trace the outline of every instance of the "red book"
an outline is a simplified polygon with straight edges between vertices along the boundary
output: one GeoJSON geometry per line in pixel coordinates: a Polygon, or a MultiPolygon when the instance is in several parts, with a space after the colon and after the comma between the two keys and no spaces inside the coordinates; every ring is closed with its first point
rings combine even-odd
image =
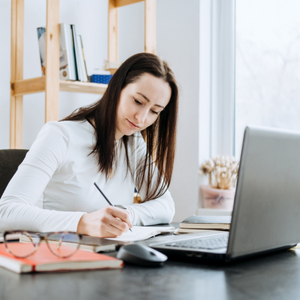
{"type": "MultiPolygon", "coordinates": [[[[19,273],[38,272],[55,271],[89,270],[96,269],[100,269],[119,268],[123,267],[123,261],[106,255],[84,251],[79,249],[75,254],[68,258],[60,258],[51,253],[46,244],[41,244],[36,252],[27,258],[17,258],[7,252],[4,244],[0,244],[0,266],[15,272],[19,273]]],[[[19,243],[10,243],[10,247],[17,247],[19,254],[24,248],[24,253],[26,253],[26,247],[32,249],[32,245],[19,243]]],[[[64,248],[68,246],[60,246],[64,248]]]]}

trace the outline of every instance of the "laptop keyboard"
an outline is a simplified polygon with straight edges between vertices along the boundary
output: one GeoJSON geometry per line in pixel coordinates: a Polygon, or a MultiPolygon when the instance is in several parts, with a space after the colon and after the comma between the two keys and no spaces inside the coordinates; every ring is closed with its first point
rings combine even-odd
{"type": "Polygon", "coordinates": [[[205,239],[201,238],[187,240],[176,242],[171,242],[167,244],[165,244],[165,246],[174,247],[186,248],[193,249],[202,249],[213,250],[217,249],[226,248],[228,243],[228,235],[224,235],[216,238],[205,239]]]}

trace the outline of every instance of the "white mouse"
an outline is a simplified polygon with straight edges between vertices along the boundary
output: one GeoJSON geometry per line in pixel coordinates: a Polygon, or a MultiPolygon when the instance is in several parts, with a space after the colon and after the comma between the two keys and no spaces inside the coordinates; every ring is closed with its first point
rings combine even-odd
{"type": "Polygon", "coordinates": [[[147,246],[140,244],[130,244],[121,247],[116,257],[122,260],[126,263],[128,263],[145,266],[153,267],[157,267],[162,266],[164,262],[168,259],[168,257],[162,253],[147,246]]]}

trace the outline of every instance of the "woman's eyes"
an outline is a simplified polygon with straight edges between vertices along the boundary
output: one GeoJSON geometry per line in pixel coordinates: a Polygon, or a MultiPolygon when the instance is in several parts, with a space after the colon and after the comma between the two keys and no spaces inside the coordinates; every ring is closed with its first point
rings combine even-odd
{"type": "MultiPolygon", "coordinates": [[[[134,102],[138,105],[142,105],[143,103],[138,100],[134,98],[134,102]]],[[[159,113],[159,112],[151,110],[152,113],[158,115],[159,113]]]]}
{"type": "Polygon", "coordinates": [[[151,110],[152,113],[158,115],[158,112],[151,110]]]}
{"type": "Polygon", "coordinates": [[[134,100],[135,102],[140,105],[143,104],[141,102],[135,99],[134,100]]]}

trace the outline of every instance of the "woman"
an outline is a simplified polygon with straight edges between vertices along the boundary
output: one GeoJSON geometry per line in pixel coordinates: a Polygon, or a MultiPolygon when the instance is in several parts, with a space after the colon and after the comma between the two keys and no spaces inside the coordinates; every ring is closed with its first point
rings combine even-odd
{"type": "Polygon", "coordinates": [[[177,110],[178,106],[178,88],[173,74],[168,65],[153,54],[141,53],[131,57],[124,62],[113,76],[102,99],[88,107],[79,109],[60,122],[49,122],[43,126],[26,157],[7,187],[0,201],[0,231],[19,229],[43,232],[69,230],[100,237],[117,237],[134,225],[148,225],[171,222],[174,214],[174,202],[168,190],[172,174],[175,150],[177,110]],[[95,181],[112,202],[124,206],[127,210],[109,206],[95,187],[95,181]],[[139,204],[133,204],[133,196],[136,187],[144,202],[139,204]],[[42,208],[33,205],[39,198],[42,203],[42,208]]]}

